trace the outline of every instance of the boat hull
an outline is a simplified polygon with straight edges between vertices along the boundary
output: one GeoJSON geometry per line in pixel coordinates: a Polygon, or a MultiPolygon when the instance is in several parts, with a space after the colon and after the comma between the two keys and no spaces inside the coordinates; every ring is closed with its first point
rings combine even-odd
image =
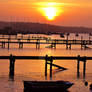
{"type": "Polygon", "coordinates": [[[48,92],[53,91],[60,91],[61,90],[63,92],[67,92],[67,89],[71,87],[73,84],[73,83],[62,81],[52,81],[54,82],[50,81],[52,82],[48,81],[24,81],[24,92],[39,92],[37,91],[42,92],[46,92],[50,91],[48,92]]]}

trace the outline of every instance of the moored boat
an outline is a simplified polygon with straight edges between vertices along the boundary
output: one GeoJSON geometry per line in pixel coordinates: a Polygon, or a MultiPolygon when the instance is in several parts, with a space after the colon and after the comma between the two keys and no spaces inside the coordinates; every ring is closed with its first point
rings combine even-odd
{"type": "Polygon", "coordinates": [[[61,32],[60,37],[63,38],[65,37],[63,32],[62,34],[61,32]]]}
{"type": "Polygon", "coordinates": [[[24,91],[27,92],[37,92],[37,91],[41,92],[54,91],[60,91],[61,90],[63,92],[67,92],[65,91],[73,85],[73,83],[66,81],[23,81],[24,83],[24,91]]]}

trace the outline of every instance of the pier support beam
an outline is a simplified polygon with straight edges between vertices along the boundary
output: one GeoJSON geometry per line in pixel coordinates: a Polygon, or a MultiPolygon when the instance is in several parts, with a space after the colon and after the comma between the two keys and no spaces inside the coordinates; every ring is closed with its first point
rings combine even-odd
{"type": "Polygon", "coordinates": [[[10,45],[8,40],[8,48],[9,50],[9,45],[10,45]]]}
{"type": "Polygon", "coordinates": [[[2,42],[2,48],[5,48],[5,42],[2,42]]]}
{"type": "Polygon", "coordinates": [[[84,57],[84,61],[82,62],[84,62],[83,69],[83,78],[85,78],[86,66],[86,57],[84,57]]]}
{"type": "Polygon", "coordinates": [[[52,64],[53,60],[51,56],[50,65],[50,78],[52,78],[52,64]]]}
{"type": "Polygon", "coordinates": [[[50,66],[50,79],[52,79],[52,64],[53,60],[52,56],[50,57],[47,56],[49,55],[46,55],[45,60],[45,78],[47,78],[47,64],[51,65],[50,66]]]}
{"type": "Polygon", "coordinates": [[[78,55],[77,66],[77,78],[79,78],[80,74],[80,70],[79,72],[80,66],[80,55],[78,55]]]}
{"type": "Polygon", "coordinates": [[[45,60],[45,76],[47,79],[47,63],[48,55],[46,55],[45,60]]]}
{"type": "Polygon", "coordinates": [[[9,74],[9,78],[13,80],[14,80],[14,71],[15,63],[15,59],[12,55],[11,53],[10,58],[10,63],[9,74]]]}
{"type": "Polygon", "coordinates": [[[70,49],[71,51],[71,44],[67,44],[66,42],[66,50],[70,49]]]}
{"type": "Polygon", "coordinates": [[[77,78],[81,77],[80,76],[80,70],[79,72],[80,66],[80,61],[84,62],[83,63],[83,78],[85,78],[86,68],[86,57],[84,57],[80,58],[80,55],[78,55],[77,64],[77,78]]]}
{"type": "Polygon", "coordinates": [[[36,44],[36,49],[40,49],[40,40],[38,38],[36,44]]]}
{"type": "Polygon", "coordinates": [[[10,39],[11,39],[9,35],[8,42],[8,48],[9,50],[10,43],[10,39]]]}
{"type": "Polygon", "coordinates": [[[19,49],[22,49],[23,47],[23,42],[19,42],[19,49]]]}

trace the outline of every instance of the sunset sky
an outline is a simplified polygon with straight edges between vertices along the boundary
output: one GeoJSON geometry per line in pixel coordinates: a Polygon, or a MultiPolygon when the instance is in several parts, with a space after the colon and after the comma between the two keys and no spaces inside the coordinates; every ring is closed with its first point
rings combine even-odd
{"type": "Polygon", "coordinates": [[[92,0],[0,0],[0,21],[16,21],[31,22],[35,22],[46,23],[59,25],[66,26],[77,26],[92,27],[92,0]]]}

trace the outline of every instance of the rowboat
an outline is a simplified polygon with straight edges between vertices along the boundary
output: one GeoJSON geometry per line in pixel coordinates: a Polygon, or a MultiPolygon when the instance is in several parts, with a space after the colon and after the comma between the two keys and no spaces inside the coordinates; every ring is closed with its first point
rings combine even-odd
{"type": "Polygon", "coordinates": [[[59,91],[66,92],[68,88],[69,88],[75,83],[73,83],[66,81],[23,81],[24,85],[24,92],[39,92],[37,91],[42,92],[46,92],[55,91],[59,91]]]}

